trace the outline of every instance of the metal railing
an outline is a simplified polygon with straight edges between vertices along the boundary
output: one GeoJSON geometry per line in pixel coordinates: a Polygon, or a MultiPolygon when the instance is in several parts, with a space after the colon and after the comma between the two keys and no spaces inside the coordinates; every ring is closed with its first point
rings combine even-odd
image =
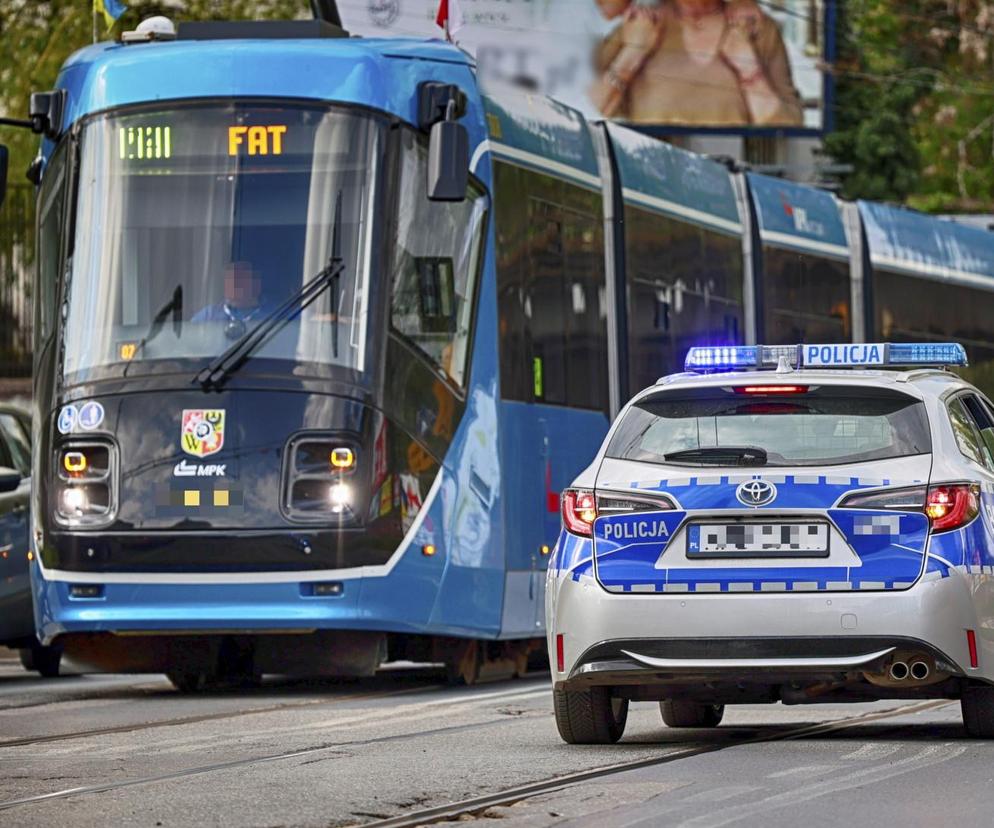
{"type": "Polygon", "coordinates": [[[32,281],[35,253],[35,230],[34,226],[35,192],[31,185],[11,184],[8,188],[5,202],[0,209],[0,379],[30,376],[32,364],[32,281]]]}

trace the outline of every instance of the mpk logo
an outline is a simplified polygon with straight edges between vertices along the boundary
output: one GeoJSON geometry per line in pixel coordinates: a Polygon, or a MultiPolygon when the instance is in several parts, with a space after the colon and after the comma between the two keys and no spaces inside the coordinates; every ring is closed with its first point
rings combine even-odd
{"type": "Polygon", "coordinates": [[[225,410],[221,409],[197,409],[183,411],[181,429],[181,446],[184,452],[199,457],[210,455],[220,451],[224,443],[225,410]]]}

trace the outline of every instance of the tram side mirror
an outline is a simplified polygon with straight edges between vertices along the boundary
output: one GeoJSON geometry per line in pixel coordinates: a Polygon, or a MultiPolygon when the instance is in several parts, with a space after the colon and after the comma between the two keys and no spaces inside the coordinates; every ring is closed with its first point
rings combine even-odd
{"type": "Polygon", "coordinates": [[[2,207],[6,195],[7,185],[7,178],[9,162],[9,153],[8,148],[4,145],[0,145],[0,207],[2,207]]]}
{"type": "Polygon", "coordinates": [[[20,484],[22,477],[18,471],[8,467],[0,467],[0,492],[9,492],[15,490],[20,484]]]}
{"type": "Polygon", "coordinates": [[[447,202],[461,202],[465,200],[469,174],[469,140],[466,128],[448,116],[445,120],[436,123],[431,127],[429,143],[427,193],[429,200],[447,202]]]}

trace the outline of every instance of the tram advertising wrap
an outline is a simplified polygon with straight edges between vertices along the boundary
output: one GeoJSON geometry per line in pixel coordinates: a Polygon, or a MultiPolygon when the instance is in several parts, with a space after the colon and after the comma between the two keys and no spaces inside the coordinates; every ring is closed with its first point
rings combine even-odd
{"type": "MultiPolygon", "coordinates": [[[[824,104],[832,79],[821,70],[832,51],[825,34],[832,30],[834,9],[830,0],[715,0],[709,3],[696,0],[461,0],[462,19],[452,37],[478,60],[482,78],[527,79],[540,92],[554,96],[586,113],[631,123],[699,129],[748,130],[759,128],[816,132],[824,129],[824,104]]],[[[345,27],[369,37],[388,35],[443,37],[436,23],[438,0],[338,0],[345,27]]]]}

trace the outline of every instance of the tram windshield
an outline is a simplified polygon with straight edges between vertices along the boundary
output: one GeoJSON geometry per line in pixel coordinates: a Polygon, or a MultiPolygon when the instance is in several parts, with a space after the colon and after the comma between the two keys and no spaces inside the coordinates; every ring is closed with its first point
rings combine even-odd
{"type": "Polygon", "coordinates": [[[109,115],[88,123],[82,134],[76,238],[68,289],[64,370],[70,382],[95,376],[149,373],[178,360],[204,364],[223,352],[327,267],[338,226],[338,251],[346,267],[339,278],[252,354],[258,358],[361,371],[365,369],[369,231],[383,134],[380,122],[370,116],[325,107],[231,103],[109,115]]]}

